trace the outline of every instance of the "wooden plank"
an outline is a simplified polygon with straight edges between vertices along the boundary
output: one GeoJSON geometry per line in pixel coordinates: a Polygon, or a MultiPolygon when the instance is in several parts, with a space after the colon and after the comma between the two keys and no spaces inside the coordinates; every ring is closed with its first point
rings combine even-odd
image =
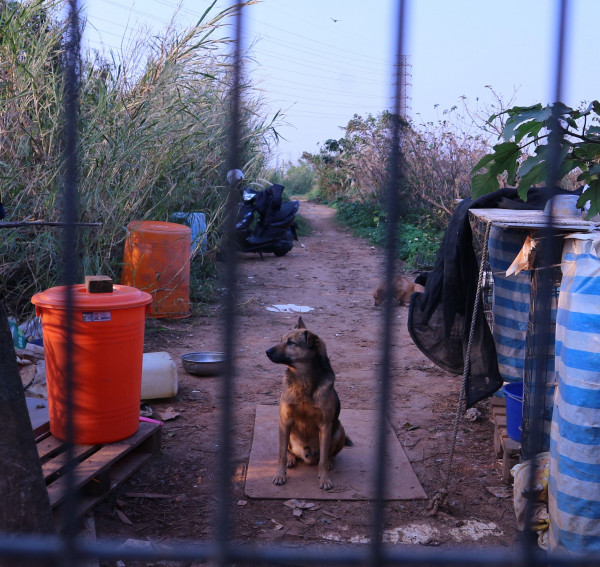
{"type": "Polygon", "coordinates": [[[496,454],[498,458],[502,458],[504,452],[502,442],[503,438],[507,437],[507,433],[505,428],[499,427],[495,427],[494,434],[494,449],[496,454]]]}
{"type": "Polygon", "coordinates": [[[490,399],[490,404],[492,408],[499,407],[504,407],[505,409],[506,404],[506,400],[504,397],[498,396],[491,396],[490,399]]]}
{"type": "Polygon", "coordinates": [[[506,419],[506,412],[499,408],[497,408],[493,410],[491,417],[491,421],[496,424],[500,422],[501,420],[506,419]]]}
{"type": "MultiPolygon", "coordinates": [[[[156,423],[141,422],[138,432],[125,440],[103,445],[74,445],[73,452],[75,461],[73,470],[74,484],[71,488],[76,492],[75,507],[76,517],[81,518],[148,460],[160,449],[160,441],[161,425],[156,423]]],[[[65,511],[64,504],[67,494],[67,483],[65,474],[66,460],[66,444],[51,436],[37,443],[38,453],[45,460],[43,467],[48,495],[55,519],[60,528],[63,524],[65,511]]]]}
{"type": "MultiPolygon", "coordinates": [[[[92,495],[92,487],[86,487],[89,489],[88,493],[79,494],[76,503],[76,513],[77,517],[82,517],[90,511],[110,494],[110,492],[118,487],[147,461],[153,456],[149,453],[136,453],[132,452],[128,454],[106,473],[110,477],[103,482],[99,482],[98,486],[94,487],[98,492],[92,495]]],[[[51,503],[59,525],[62,525],[65,512],[64,507],[64,497],[59,500],[51,503]]]]}
{"type": "Polygon", "coordinates": [[[501,458],[503,454],[503,450],[501,442],[503,435],[506,435],[506,415],[505,398],[496,398],[502,400],[502,403],[495,403],[492,407],[492,411],[491,420],[494,425],[494,450],[497,457],[501,458]]]}
{"type": "Polygon", "coordinates": [[[147,461],[151,458],[152,454],[144,452],[131,452],[118,462],[115,466],[111,468],[110,483],[110,489],[113,490],[121,484],[147,461]]]}
{"type": "Polygon", "coordinates": [[[36,442],[36,443],[50,436],[51,434],[50,430],[49,423],[47,423],[37,428],[34,430],[34,434],[36,442]]]}
{"type": "Polygon", "coordinates": [[[47,436],[36,444],[37,451],[40,458],[43,461],[56,455],[65,450],[65,444],[61,441],[57,439],[52,436],[47,436]]]}
{"type": "MultiPolygon", "coordinates": [[[[156,444],[153,437],[160,436],[160,425],[141,421],[138,432],[125,440],[94,447],[97,449],[74,467],[74,484],[73,489],[77,491],[84,489],[94,495],[101,494],[105,495],[115,486],[111,487],[110,476],[111,469],[114,469],[114,474],[124,481],[123,474],[120,469],[127,471],[130,475],[135,469],[131,469],[131,463],[138,467],[150,457],[154,451],[156,444]],[[138,453],[133,457],[127,457],[130,452],[138,453]]],[[[67,489],[66,477],[62,476],[48,485],[48,493],[51,505],[53,509],[64,501],[67,489]]]]}
{"type": "MultiPolygon", "coordinates": [[[[53,477],[64,471],[69,463],[68,458],[69,456],[65,450],[64,450],[54,458],[42,465],[43,473],[47,483],[51,481],[53,477]]],[[[98,450],[100,446],[96,445],[74,445],[72,453],[72,459],[76,461],[81,461],[98,450]]]]}
{"type": "Polygon", "coordinates": [[[503,450],[502,441],[503,437],[507,436],[506,429],[506,398],[502,396],[492,396],[490,399],[491,411],[491,415],[490,419],[494,425],[494,434],[493,441],[495,454],[499,458],[503,458],[503,450]]]}
{"type": "Polygon", "coordinates": [[[501,415],[497,415],[494,419],[494,422],[497,428],[502,428],[506,429],[507,421],[506,413],[501,415]]]}
{"type": "Polygon", "coordinates": [[[502,438],[502,447],[503,451],[502,462],[502,481],[506,484],[512,484],[514,480],[510,472],[513,466],[519,463],[520,457],[521,444],[507,436],[502,438]]]}
{"type": "Polygon", "coordinates": [[[506,427],[506,421],[504,418],[504,423],[500,423],[496,422],[494,429],[494,450],[496,454],[499,459],[503,454],[503,450],[502,441],[503,437],[507,436],[506,427]]]}
{"type": "Polygon", "coordinates": [[[514,440],[507,436],[503,441],[503,446],[504,450],[510,454],[520,453],[521,448],[521,444],[517,441],[514,440]]]}

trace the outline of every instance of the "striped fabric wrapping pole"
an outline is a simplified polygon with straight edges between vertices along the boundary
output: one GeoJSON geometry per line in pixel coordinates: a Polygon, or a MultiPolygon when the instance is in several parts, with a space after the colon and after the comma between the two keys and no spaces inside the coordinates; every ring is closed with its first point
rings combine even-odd
{"type": "Polygon", "coordinates": [[[550,451],[551,455],[549,485],[550,551],[574,553],[600,552],[600,256],[600,235],[578,235],[567,237],[563,251],[562,278],[556,325],[556,371],[557,383],[551,430],[550,451]]]}
{"type": "Polygon", "coordinates": [[[526,336],[529,317],[529,311],[531,280],[531,271],[524,271],[506,278],[505,272],[520,251],[529,232],[521,229],[505,229],[495,226],[491,227],[488,248],[489,260],[493,275],[493,335],[496,347],[499,371],[505,382],[523,382],[526,347],[526,336]]]}
{"type": "MultiPolygon", "coordinates": [[[[555,268],[542,275],[542,270],[535,270],[532,275],[531,282],[531,300],[529,316],[529,324],[526,342],[523,399],[523,419],[522,456],[527,459],[533,458],[538,452],[549,452],[551,424],[553,410],[556,374],[555,369],[555,331],[558,300],[561,278],[560,270],[555,268]],[[548,334],[548,344],[544,352],[544,382],[541,392],[536,392],[536,369],[538,354],[536,350],[537,336],[541,329],[536,328],[537,320],[536,316],[544,307],[538,293],[540,277],[552,277],[551,308],[549,326],[546,330],[548,334]],[[541,446],[535,446],[536,441],[533,434],[535,423],[539,419],[543,420],[541,446]],[[544,405],[541,409],[542,414],[535,415],[535,399],[537,395],[542,395],[544,405]]],[[[562,249],[553,263],[559,264],[561,260],[562,249]]]]}

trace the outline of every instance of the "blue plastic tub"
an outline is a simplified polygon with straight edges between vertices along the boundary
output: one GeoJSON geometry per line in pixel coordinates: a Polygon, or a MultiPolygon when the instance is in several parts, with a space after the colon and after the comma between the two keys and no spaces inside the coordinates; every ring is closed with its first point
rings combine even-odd
{"type": "Polygon", "coordinates": [[[523,407],[523,382],[506,383],[502,388],[506,399],[507,435],[515,441],[521,442],[521,434],[523,407]]]}

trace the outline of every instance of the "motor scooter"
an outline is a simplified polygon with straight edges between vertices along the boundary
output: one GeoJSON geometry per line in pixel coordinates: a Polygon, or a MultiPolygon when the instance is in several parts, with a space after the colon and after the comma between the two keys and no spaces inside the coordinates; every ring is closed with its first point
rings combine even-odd
{"type": "Polygon", "coordinates": [[[227,176],[229,183],[239,189],[241,201],[238,206],[234,232],[234,238],[239,250],[246,253],[258,253],[263,260],[263,253],[272,253],[276,256],[281,257],[288,253],[293,247],[293,241],[298,239],[296,218],[299,208],[299,201],[294,200],[284,202],[281,197],[285,186],[274,184],[261,191],[251,187],[243,187],[244,176],[240,170],[231,170],[227,176]]]}

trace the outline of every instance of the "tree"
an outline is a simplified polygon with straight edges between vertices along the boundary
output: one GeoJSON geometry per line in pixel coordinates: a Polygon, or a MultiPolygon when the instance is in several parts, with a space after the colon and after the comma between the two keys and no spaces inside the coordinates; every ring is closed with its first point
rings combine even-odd
{"type": "MultiPolygon", "coordinates": [[[[2,456],[0,463],[0,532],[8,534],[54,533],[54,521],[29,416],[22,383],[19,375],[13,342],[3,302],[0,301],[0,412],[3,422],[0,438],[0,449],[2,456]]],[[[20,564],[13,561],[12,565],[20,564]]]]}
{"type": "Polygon", "coordinates": [[[564,184],[575,178],[578,183],[587,186],[586,190],[580,197],[577,204],[581,208],[590,201],[589,218],[600,212],[600,128],[598,124],[600,117],[600,102],[594,101],[582,110],[576,110],[559,102],[545,106],[538,104],[526,107],[515,107],[490,117],[489,122],[494,121],[504,114],[508,117],[502,132],[502,141],[493,147],[493,152],[486,155],[473,167],[471,183],[473,198],[495,191],[499,188],[499,176],[506,175],[508,184],[518,187],[519,196],[526,201],[529,187],[546,184],[551,177],[552,167],[556,168],[552,177],[564,184]],[[548,142],[554,134],[557,141],[557,150],[554,154],[555,145],[548,142]]]}
{"type": "Polygon", "coordinates": [[[353,169],[350,152],[346,138],[342,138],[338,140],[332,139],[326,140],[323,148],[321,148],[318,154],[303,153],[302,159],[313,167],[316,184],[319,193],[325,200],[332,201],[336,198],[347,194],[352,185],[353,179],[352,175],[353,169]]]}
{"type": "Polygon", "coordinates": [[[318,189],[321,195],[330,201],[342,197],[347,199],[382,203],[384,199],[383,192],[387,171],[387,162],[389,158],[393,115],[385,110],[380,115],[363,117],[355,114],[344,129],[345,133],[344,137],[337,139],[328,139],[318,154],[314,155],[304,152],[303,157],[314,169],[318,189]]]}
{"type": "Polygon", "coordinates": [[[405,137],[405,154],[407,162],[407,181],[410,192],[406,197],[411,208],[425,208],[432,211],[439,227],[445,227],[454,210],[457,200],[468,197],[470,193],[470,174],[472,166],[490,149],[485,136],[471,129],[461,129],[460,122],[464,119],[459,115],[454,115],[455,108],[445,112],[443,118],[438,121],[411,127],[405,137]]]}
{"type": "MultiPolygon", "coordinates": [[[[393,115],[389,112],[385,111],[376,117],[369,115],[365,118],[355,115],[348,123],[345,129],[347,142],[352,158],[353,170],[353,177],[356,185],[360,190],[364,198],[371,198],[383,203],[383,189],[386,183],[387,173],[387,162],[391,149],[393,125],[393,115]]],[[[402,125],[406,128],[406,122],[402,125]]]]}
{"type": "MultiPolygon", "coordinates": [[[[419,124],[402,121],[401,149],[403,177],[398,182],[404,211],[418,211],[419,216],[425,215],[440,227],[445,227],[454,209],[457,200],[470,195],[471,185],[470,173],[473,166],[490,148],[487,137],[473,128],[467,129],[461,128],[462,117],[452,109],[444,112],[444,116],[435,123],[419,124]]],[[[320,193],[328,200],[343,198],[383,206],[388,162],[392,141],[393,114],[384,111],[378,115],[363,117],[355,115],[344,128],[345,136],[338,140],[327,140],[318,155],[304,154],[304,158],[313,165],[320,193]]]]}

